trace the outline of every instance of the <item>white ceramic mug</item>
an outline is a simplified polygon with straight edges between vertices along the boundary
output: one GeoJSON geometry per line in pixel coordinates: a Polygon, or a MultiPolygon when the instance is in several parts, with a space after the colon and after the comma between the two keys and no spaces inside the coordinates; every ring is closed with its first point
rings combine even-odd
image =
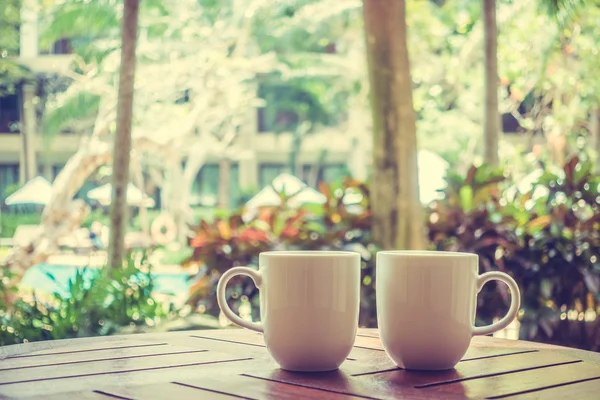
{"type": "Polygon", "coordinates": [[[381,339],[388,356],[401,368],[423,370],[441,370],[453,368],[466,353],[473,335],[487,335],[507,327],[515,318],[520,306],[520,294],[517,283],[507,274],[496,271],[478,275],[478,258],[477,254],[429,251],[382,251],[377,254],[376,267],[376,295],[378,322],[381,339]],[[482,327],[474,327],[478,293],[486,282],[496,279],[507,284],[511,292],[511,303],[508,313],[498,322],[482,327]]]}
{"type": "Polygon", "coordinates": [[[347,357],[354,344],[358,323],[360,296],[360,254],[351,252],[331,251],[277,251],[260,253],[259,258],[259,271],[245,267],[235,267],[225,272],[220,279],[217,289],[217,298],[220,308],[227,318],[239,326],[263,333],[267,348],[274,359],[283,369],[295,371],[324,371],[337,369],[347,357]],[[256,323],[244,320],[232,312],[226,301],[226,284],[235,275],[248,275],[260,290],[260,305],[261,323],[256,323]]]}

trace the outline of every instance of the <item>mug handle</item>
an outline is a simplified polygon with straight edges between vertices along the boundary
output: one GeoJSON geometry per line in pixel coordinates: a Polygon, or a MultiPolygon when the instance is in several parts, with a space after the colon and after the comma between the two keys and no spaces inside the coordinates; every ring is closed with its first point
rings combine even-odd
{"type": "Polygon", "coordinates": [[[244,320],[234,313],[229,306],[226,299],[226,285],[230,279],[237,275],[242,275],[250,277],[259,290],[262,283],[262,275],[256,270],[246,267],[234,267],[223,273],[219,280],[217,287],[217,301],[220,308],[229,320],[239,326],[262,333],[264,332],[262,324],[244,320]]]}
{"type": "Polygon", "coordinates": [[[478,277],[477,284],[477,292],[478,294],[486,283],[492,280],[498,280],[506,284],[509,288],[511,292],[511,303],[507,314],[500,320],[490,325],[479,327],[473,327],[472,333],[474,336],[481,335],[487,335],[505,328],[513,321],[517,314],[520,307],[521,297],[519,289],[517,284],[513,278],[507,274],[499,271],[493,271],[482,274],[478,277]]]}

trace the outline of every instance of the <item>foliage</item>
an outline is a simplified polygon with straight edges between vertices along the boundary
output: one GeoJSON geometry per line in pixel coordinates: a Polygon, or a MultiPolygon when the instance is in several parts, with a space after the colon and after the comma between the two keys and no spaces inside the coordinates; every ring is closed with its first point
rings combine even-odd
{"type": "MultiPolygon", "coordinates": [[[[520,338],[599,350],[600,310],[600,214],[598,210],[600,176],[592,173],[590,161],[572,157],[561,171],[545,170],[530,187],[520,193],[504,175],[503,170],[486,167],[471,167],[465,177],[451,173],[444,200],[433,203],[428,209],[429,238],[434,249],[475,253],[479,255],[481,271],[501,270],[513,276],[519,283],[524,300],[519,315],[521,326],[520,338]]],[[[228,219],[218,219],[211,223],[201,223],[195,230],[195,236],[189,243],[195,251],[187,263],[199,265],[199,271],[192,286],[189,301],[196,309],[217,316],[219,311],[214,295],[216,283],[223,271],[238,265],[256,266],[258,253],[275,249],[336,249],[357,250],[363,254],[363,287],[360,322],[362,326],[376,326],[373,270],[375,247],[370,244],[368,190],[364,185],[347,180],[343,187],[321,185],[321,191],[329,197],[324,206],[291,210],[285,207],[286,200],[282,198],[282,206],[263,210],[257,216],[244,221],[243,214],[235,213],[228,219]],[[343,200],[344,188],[357,188],[363,196],[363,212],[356,213],[343,200]]],[[[510,298],[505,285],[490,283],[484,287],[478,298],[478,324],[488,323],[506,311],[510,298]]],[[[233,310],[252,304],[252,318],[258,319],[257,289],[246,278],[235,278],[227,288],[233,310]]]]}
{"type": "Polygon", "coordinates": [[[19,55],[19,30],[20,20],[21,0],[3,0],[0,6],[0,96],[14,93],[17,84],[29,76],[27,69],[26,69],[13,60],[19,55]]]}
{"type": "MultiPolygon", "coordinates": [[[[59,339],[90,336],[109,335],[117,332],[123,327],[133,325],[155,325],[163,315],[162,307],[152,297],[153,284],[151,274],[151,266],[144,255],[131,253],[128,257],[126,266],[121,269],[79,269],[74,278],[69,281],[66,288],[67,296],[55,292],[49,300],[43,300],[34,292],[31,299],[20,298],[12,304],[5,304],[0,297],[0,345],[4,345],[29,341],[59,339]]],[[[0,293],[16,292],[16,288],[4,287],[10,272],[2,269],[0,277],[0,293]]],[[[48,277],[54,280],[53,276],[47,272],[48,277]]],[[[55,282],[61,286],[65,283],[55,282]]]]}
{"type": "MultiPolygon", "coordinates": [[[[575,156],[569,160],[561,171],[545,171],[528,191],[509,195],[512,190],[502,191],[504,179],[500,171],[472,167],[463,181],[454,180],[448,189],[446,199],[432,205],[429,211],[429,237],[436,249],[479,253],[481,271],[500,269],[512,275],[520,285],[524,301],[519,316],[521,324],[521,339],[541,341],[599,350],[600,318],[596,317],[600,310],[600,191],[600,176],[591,173],[592,163],[575,156]]],[[[478,316],[487,322],[502,315],[508,304],[509,296],[504,285],[487,284],[479,296],[478,316]]]]}
{"type": "MultiPolygon", "coordinates": [[[[361,309],[361,325],[372,325],[375,319],[373,283],[373,253],[376,249],[370,243],[370,209],[368,199],[368,189],[364,184],[348,179],[340,185],[320,185],[320,190],[328,200],[320,207],[293,209],[287,207],[288,198],[282,197],[282,204],[277,207],[261,209],[255,216],[249,216],[241,212],[235,213],[227,218],[217,218],[212,223],[202,222],[194,228],[194,235],[189,244],[194,250],[186,265],[200,267],[190,290],[190,296],[188,302],[200,312],[218,316],[219,310],[215,297],[216,285],[221,274],[234,266],[256,266],[258,254],[263,251],[289,249],[324,250],[359,250],[363,256],[363,303],[361,309]],[[355,204],[346,204],[351,197],[360,198],[355,204]]],[[[250,281],[236,276],[227,287],[232,309],[237,311],[240,306],[249,302],[252,306],[252,318],[258,319],[258,291],[250,281]]]]}
{"type": "Polygon", "coordinates": [[[38,213],[12,213],[3,211],[0,215],[0,237],[10,238],[14,237],[14,235],[18,227],[22,225],[38,225],[41,221],[41,215],[38,213]]]}

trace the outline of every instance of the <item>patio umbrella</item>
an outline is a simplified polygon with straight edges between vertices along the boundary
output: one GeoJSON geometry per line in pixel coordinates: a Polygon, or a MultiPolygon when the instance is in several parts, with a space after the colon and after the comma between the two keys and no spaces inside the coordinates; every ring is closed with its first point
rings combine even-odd
{"type": "MultiPolygon", "coordinates": [[[[152,208],[155,204],[154,200],[149,197],[139,189],[130,183],[127,189],[127,204],[135,206],[141,206],[142,204],[146,207],[152,208]]],[[[109,183],[89,191],[87,194],[87,198],[99,201],[102,205],[110,205],[112,198],[112,185],[109,183]]]]}
{"type": "Polygon", "coordinates": [[[321,193],[305,184],[303,181],[292,175],[284,173],[276,177],[271,184],[260,191],[246,203],[246,207],[250,209],[271,206],[277,206],[282,202],[278,193],[283,193],[287,196],[294,195],[288,202],[289,206],[295,208],[299,207],[304,204],[322,204],[326,201],[326,197],[321,193]]]}
{"type": "Polygon", "coordinates": [[[20,205],[29,204],[46,205],[50,199],[52,191],[52,186],[50,182],[43,177],[38,176],[25,183],[25,185],[8,197],[5,201],[6,205],[20,205]]]}

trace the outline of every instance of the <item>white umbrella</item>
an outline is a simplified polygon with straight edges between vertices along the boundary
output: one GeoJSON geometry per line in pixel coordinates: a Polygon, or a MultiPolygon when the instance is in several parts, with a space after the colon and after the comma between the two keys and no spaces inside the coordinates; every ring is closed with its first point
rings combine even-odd
{"type": "Polygon", "coordinates": [[[287,204],[291,207],[298,207],[304,204],[322,204],[327,200],[323,194],[308,186],[298,178],[292,175],[284,173],[276,177],[270,185],[264,188],[246,203],[246,208],[251,209],[269,206],[277,206],[282,202],[278,193],[283,193],[287,196],[294,195],[287,204]]]}
{"type": "Polygon", "coordinates": [[[30,204],[36,204],[43,205],[47,204],[51,196],[52,190],[52,185],[45,178],[38,176],[25,183],[25,185],[8,197],[5,201],[7,205],[30,204]]]}
{"type": "MultiPolygon", "coordinates": [[[[130,183],[127,189],[127,202],[129,205],[142,206],[142,202],[145,207],[153,208],[155,204],[154,200],[149,197],[139,189],[130,183]]],[[[98,200],[101,204],[106,205],[110,204],[112,199],[112,185],[109,183],[89,191],[86,196],[90,199],[98,200]]]]}

